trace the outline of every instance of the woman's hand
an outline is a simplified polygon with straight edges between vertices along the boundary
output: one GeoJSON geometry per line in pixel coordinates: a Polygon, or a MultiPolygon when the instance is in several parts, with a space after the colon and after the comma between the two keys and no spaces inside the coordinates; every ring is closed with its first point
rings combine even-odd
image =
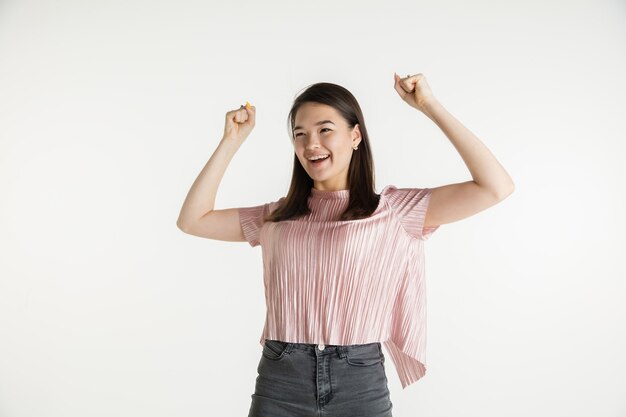
{"type": "Polygon", "coordinates": [[[251,132],[255,125],[256,111],[256,107],[251,105],[249,107],[242,105],[239,109],[230,111],[226,113],[226,117],[224,131],[224,138],[230,138],[243,142],[251,132]]]}
{"type": "Polygon", "coordinates": [[[403,78],[394,73],[394,78],[395,80],[394,87],[402,99],[411,106],[425,113],[427,104],[435,99],[424,75],[421,73],[403,78]]]}

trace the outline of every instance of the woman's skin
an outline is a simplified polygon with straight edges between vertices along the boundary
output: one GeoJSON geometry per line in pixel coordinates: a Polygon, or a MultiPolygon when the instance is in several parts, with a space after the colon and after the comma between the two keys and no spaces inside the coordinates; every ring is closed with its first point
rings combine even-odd
{"type": "MultiPolygon", "coordinates": [[[[424,227],[446,224],[460,220],[482,211],[504,199],[514,191],[514,185],[512,179],[484,144],[468,129],[442,106],[431,91],[425,76],[421,73],[403,78],[394,73],[394,87],[401,99],[437,124],[461,156],[472,176],[472,180],[433,187],[424,227]]],[[[241,108],[227,112],[224,135],[217,148],[191,187],[179,215],[177,226],[186,233],[218,240],[235,241],[245,241],[240,225],[237,208],[214,210],[215,198],[219,184],[231,159],[253,129],[256,118],[256,107],[241,108]]],[[[300,162],[314,182],[315,189],[332,191],[347,189],[347,171],[354,147],[359,145],[361,136],[358,124],[351,129],[332,107],[316,103],[306,103],[297,111],[294,132],[294,150],[300,162]],[[329,154],[330,158],[318,166],[313,166],[306,157],[319,154],[329,154]],[[315,123],[328,119],[333,122],[319,125],[315,123]]]]}
{"type": "Polygon", "coordinates": [[[176,225],[182,231],[189,234],[210,239],[229,241],[245,242],[246,240],[239,222],[238,208],[232,208],[216,210],[214,207],[217,191],[226,169],[234,156],[254,127],[256,118],[256,106],[248,108],[242,105],[239,109],[228,111],[225,116],[224,134],[217,147],[190,188],[179,214],[176,225]]]}
{"type": "Polygon", "coordinates": [[[314,188],[321,190],[341,190],[349,188],[347,182],[348,170],[354,148],[361,142],[361,136],[358,124],[350,129],[347,123],[333,107],[324,104],[314,103],[304,103],[296,113],[293,136],[294,150],[301,164],[314,182],[314,188]],[[308,156],[326,154],[331,155],[319,165],[314,165],[308,158],[308,156]]]}
{"type": "Polygon", "coordinates": [[[432,193],[425,219],[425,227],[429,227],[454,222],[480,212],[504,199],[514,191],[514,184],[511,178],[485,145],[467,128],[443,107],[441,103],[435,98],[424,75],[420,73],[406,78],[401,78],[394,73],[394,87],[398,94],[407,104],[423,113],[439,126],[459,153],[468,168],[472,177],[471,181],[450,184],[432,188],[432,193]]]}

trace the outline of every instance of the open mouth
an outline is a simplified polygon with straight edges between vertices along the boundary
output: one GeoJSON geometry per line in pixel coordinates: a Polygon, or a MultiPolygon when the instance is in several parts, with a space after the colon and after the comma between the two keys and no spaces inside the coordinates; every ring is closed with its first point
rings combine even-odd
{"type": "Polygon", "coordinates": [[[330,156],[327,156],[327,157],[319,159],[313,161],[309,161],[312,166],[317,167],[323,165],[325,162],[326,161],[330,159],[330,156]]]}

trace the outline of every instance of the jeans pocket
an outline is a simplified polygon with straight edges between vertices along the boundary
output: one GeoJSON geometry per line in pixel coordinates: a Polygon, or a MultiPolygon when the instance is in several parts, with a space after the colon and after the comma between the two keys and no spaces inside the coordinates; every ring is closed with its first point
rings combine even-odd
{"type": "Polygon", "coordinates": [[[276,340],[270,340],[266,339],[264,344],[262,353],[265,358],[272,360],[278,360],[282,359],[285,355],[287,347],[289,343],[276,340]]]}
{"type": "Polygon", "coordinates": [[[349,348],[346,352],[346,361],[349,365],[364,367],[376,365],[381,363],[385,360],[378,344],[365,346],[355,347],[349,348]]]}

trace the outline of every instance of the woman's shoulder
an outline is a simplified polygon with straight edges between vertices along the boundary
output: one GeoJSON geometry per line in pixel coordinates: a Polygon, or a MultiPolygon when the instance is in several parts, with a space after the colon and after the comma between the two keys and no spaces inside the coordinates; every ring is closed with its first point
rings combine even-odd
{"type": "Polygon", "coordinates": [[[387,184],[381,192],[381,195],[397,197],[408,195],[423,194],[428,192],[430,188],[424,187],[399,187],[393,184],[387,184]]]}
{"type": "Polygon", "coordinates": [[[270,213],[274,211],[278,206],[282,204],[286,197],[284,196],[282,197],[281,197],[277,200],[267,203],[268,210],[270,213]]]}
{"type": "Polygon", "coordinates": [[[422,207],[426,204],[428,200],[427,198],[430,192],[430,188],[410,187],[398,187],[392,184],[389,184],[382,189],[381,198],[384,198],[392,208],[402,214],[408,210],[409,211],[422,207]]]}
{"type": "Polygon", "coordinates": [[[386,195],[392,192],[398,188],[396,186],[392,184],[387,184],[389,185],[384,186],[382,190],[381,191],[381,195],[386,195]]]}

